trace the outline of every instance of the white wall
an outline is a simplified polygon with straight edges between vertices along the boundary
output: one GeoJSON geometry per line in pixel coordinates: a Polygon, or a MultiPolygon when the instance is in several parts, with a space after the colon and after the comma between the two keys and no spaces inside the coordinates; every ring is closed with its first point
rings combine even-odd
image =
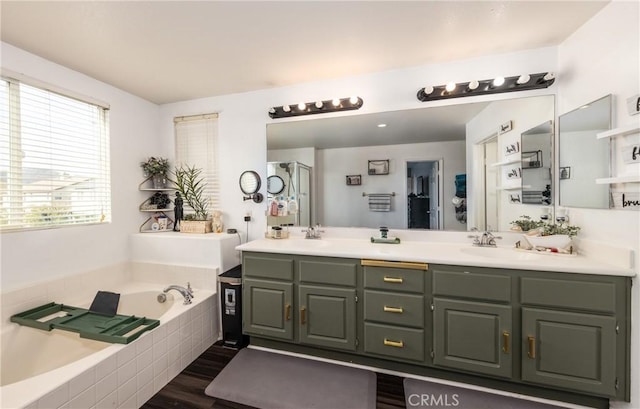
{"type": "Polygon", "coordinates": [[[129,260],[128,234],[137,231],[142,220],[137,208],[143,197],[137,189],[142,177],[139,163],[148,156],[155,155],[168,156],[168,142],[158,137],[158,106],[108,85],[7,44],[1,42],[2,68],[10,70],[69,91],[108,103],[111,107],[110,116],[111,181],[112,197],[112,223],[107,224],[23,232],[4,233],[0,236],[1,252],[1,285],[3,291],[32,282],[87,271],[129,260]]]}
{"type": "MultiPolygon", "coordinates": [[[[613,127],[622,126],[640,120],[639,116],[629,117],[626,108],[626,98],[640,93],[640,2],[614,1],[575,32],[563,43],[559,46],[559,63],[558,76],[559,80],[558,93],[558,116],[609,94],[614,94],[614,116],[613,127]]],[[[634,249],[636,253],[636,271],[638,268],[638,260],[640,249],[640,211],[602,210],[570,208],[569,213],[572,223],[582,227],[580,236],[634,249]]],[[[632,289],[632,299],[631,370],[631,403],[613,402],[611,407],[622,408],[640,408],[640,321],[637,313],[640,309],[640,286],[635,283],[632,289]]]]}

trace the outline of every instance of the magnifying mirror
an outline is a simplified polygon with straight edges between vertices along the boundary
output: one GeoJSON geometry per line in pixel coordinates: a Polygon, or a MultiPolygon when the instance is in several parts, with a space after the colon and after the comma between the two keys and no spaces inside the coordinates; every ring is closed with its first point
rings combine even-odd
{"type": "Polygon", "coordinates": [[[269,194],[276,195],[280,193],[284,190],[285,184],[284,180],[279,176],[277,175],[272,175],[267,178],[267,191],[269,194]]]}
{"type": "Polygon", "coordinates": [[[261,188],[261,181],[260,177],[257,172],[253,171],[244,171],[241,175],[239,181],[240,189],[246,196],[243,197],[243,200],[252,200],[256,203],[261,203],[263,199],[263,195],[257,191],[261,188]]]}

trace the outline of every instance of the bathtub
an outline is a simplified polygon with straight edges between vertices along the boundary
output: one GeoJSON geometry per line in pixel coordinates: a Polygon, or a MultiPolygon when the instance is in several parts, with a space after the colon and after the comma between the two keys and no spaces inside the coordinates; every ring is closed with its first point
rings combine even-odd
{"type": "MultiPolygon", "coordinates": [[[[0,355],[1,367],[0,408],[56,408],[62,406],[73,408],[109,407],[134,408],[139,407],[213,343],[217,338],[216,307],[214,291],[194,290],[195,296],[191,305],[183,305],[182,295],[170,290],[164,303],[159,303],[156,298],[164,286],[148,283],[129,283],[121,288],[107,290],[121,293],[118,314],[142,316],[160,320],[160,326],[143,334],[130,344],[113,344],[80,338],[78,334],[60,330],[44,331],[12,323],[3,331],[0,355]]],[[[88,308],[90,301],[72,305],[88,308]]]]}

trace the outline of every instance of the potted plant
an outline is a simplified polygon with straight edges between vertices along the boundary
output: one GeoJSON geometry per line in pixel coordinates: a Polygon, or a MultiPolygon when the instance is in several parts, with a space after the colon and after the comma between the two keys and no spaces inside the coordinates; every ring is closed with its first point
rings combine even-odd
{"type": "Polygon", "coordinates": [[[577,235],[580,230],[580,227],[571,225],[565,222],[563,222],[558,224],[552,223],[545,224],[529,234],[525,234],[526,240],[534,247],[542,247],[556,249],[567,249],[571,246],[573,238],[577,235]]]}
{"type": "Polygon", "coordinates": [[[203,169],[187,166],[181,166],[173,171],[175,179],[174,182],[178,191],[186,204],[192,209],[194,213],[185,215],[183,220],[179,221],[180,225],[180,231],[187,233],[207,233],[212,232],[212,224],[208,212],[209,200],[205,195],[206,182],[201,175],[203,169]]]}
{"type": "Polygon", "coordinates": [[[522,215],[516,220],[509,223],[514,227],[510,228],[515,231],[519,231],[526,232],[542,227],[544,225],[544,221],[537,221],[533,220],[530,216],[526,215],[522,215]]]}
{"type": "Polygon", "coordinates": [[[153,187],[155,189],[160,189],[165,188],[167,179],[167,174],[169,171],[169,163],[168,159],[160,157],[149,157],[145,162],[141,162],[140,166],[142,167],[145,177],[152,179],[153,187]]]}

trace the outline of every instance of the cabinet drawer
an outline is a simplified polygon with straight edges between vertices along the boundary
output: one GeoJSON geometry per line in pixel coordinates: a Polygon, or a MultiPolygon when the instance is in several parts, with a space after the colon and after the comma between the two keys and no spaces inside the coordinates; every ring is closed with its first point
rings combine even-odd
{"type": "Polygon", "coordinates": [[[365,288],[389,290],[394,291],[420,293],[421,295],[424,291],[424,276],[425,271],[421,270],[404,269],[389,267],[370,267],[364,267],[364,284],[365,288]]]}
{"type": "Polygon", "coordinates": [[[245,254],[243,258],[243,274],[246,276],[292,281],[294,277],[294,265],[292,257],[255,253],[251,254],[245,254]]]}
{"type": "Polygon", "coordinates": [[[616,290],[614,282],[601,282],[568,280],[537,278],[529,277],[531,278],[523,278],[521,282],[521,294],[522,304],[545,306],[575,309],[598,312],[615,313],[616,309],[616,290]]]}
{"type": "Polygon", "coordinates": [[[424,328],[424,299],[422,295],[399,294],[399,293],[366,290],[364,293],[364,319],[370,321],[376,321],[389,324],[424,328]]]}
{"type": "Polygon", "coordinates": [[[365,323],[364,330],[364,334],[365,342],[364,349],[366,353],[374,354],[415,361],[424,361],[424,331],[420,330],[369,323],[365,323]]]}
{"type": "Polygon", "coordinates": [[[318,259],[308,259],[306,258],[299,261],[299,272],[300,282],[310,283],[338,285],[354,287],[356,284],[356,277],[359,260],[337,259],[326,258],[318,259]]]}
{"type": "Polygon", "coordinates": [[[433,291],[434,295],[439,296],[458,297],[500,302],[511,302],[511,277],[503,275],[496,275],[477,272],[471,269],[460,269],[459,271],[439,270],[436,268],[433,272],[433,291]]]}

